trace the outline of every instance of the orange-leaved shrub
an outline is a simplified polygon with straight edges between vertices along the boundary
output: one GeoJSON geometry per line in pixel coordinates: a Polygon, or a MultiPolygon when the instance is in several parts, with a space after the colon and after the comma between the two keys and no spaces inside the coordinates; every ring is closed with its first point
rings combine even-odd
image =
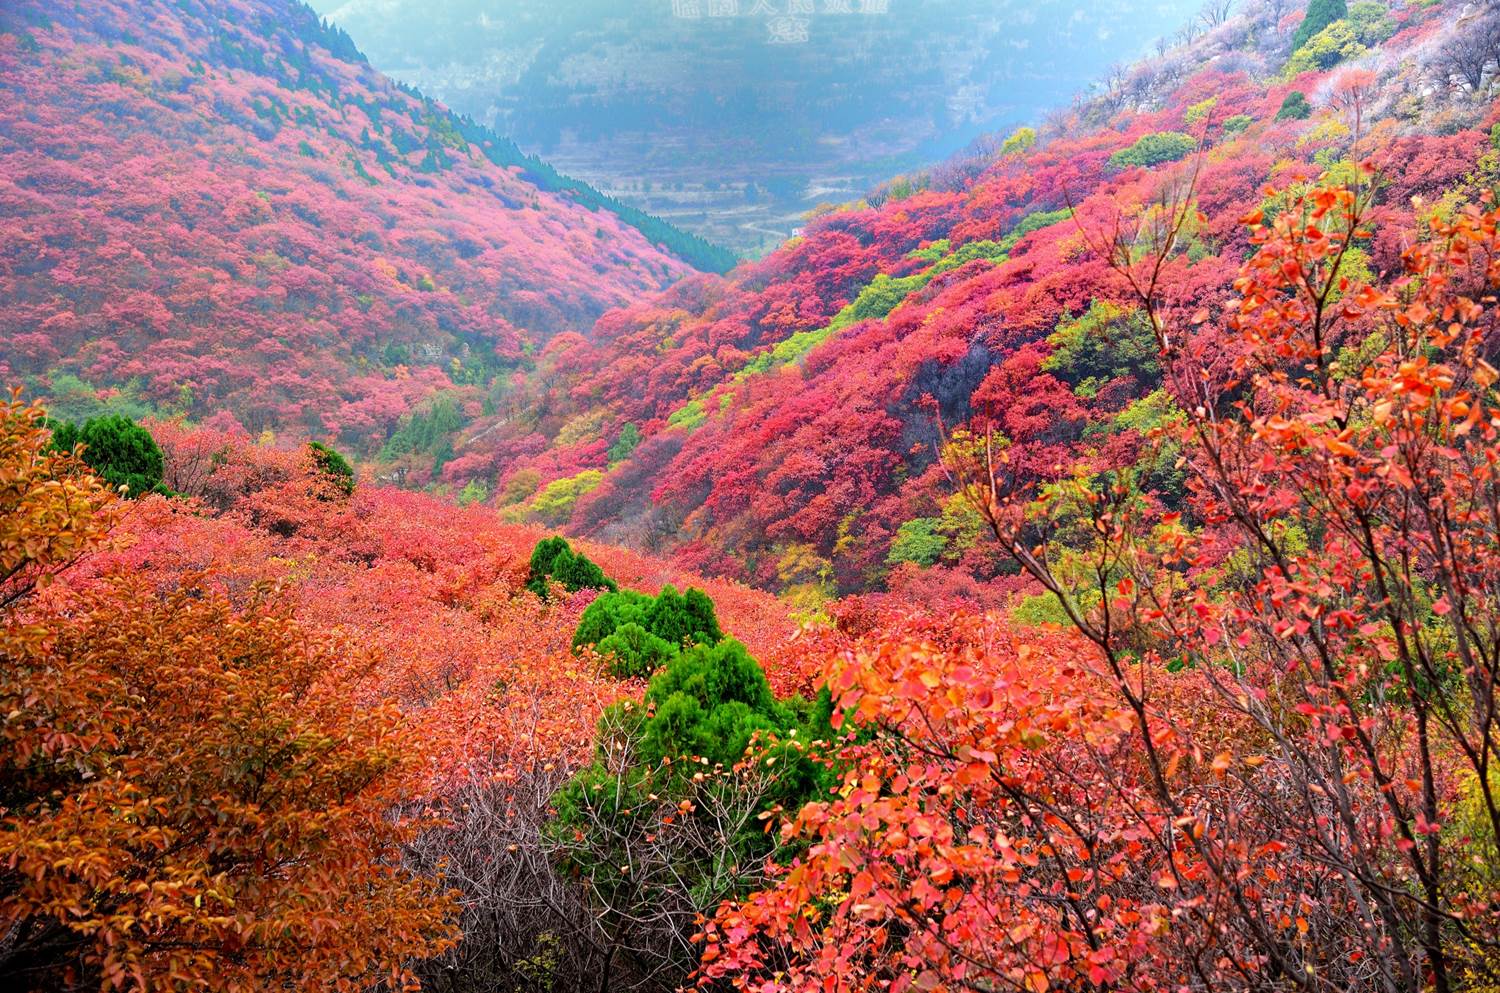
{"type": "Polygon", "coordinates": [[[0,547],[9,586],[0,620],[0,945],[0,970],[22,989],[360,989],[408,985],[412,961],[439,952],[451,941],[448,898],[435,884],[399,868],[399,851],[416,826],[392,814],[405,795],[410,732],[394,707],[350,694],[370,660],[346,639],[309,631],[264,587],[237,606],[187,575],[169,587],[124,572],[37,592],[36,579],[52,575],[105,538],[113,496],[72,457],[46,451],[40,411],[14,402],[0,409],[0,473],[7,512],[0,547]]]}

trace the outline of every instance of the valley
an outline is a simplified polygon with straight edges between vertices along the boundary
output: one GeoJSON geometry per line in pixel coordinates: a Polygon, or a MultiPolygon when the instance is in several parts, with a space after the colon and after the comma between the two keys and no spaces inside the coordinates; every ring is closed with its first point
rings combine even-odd
{"type": "Polygon", "coordinates": [[[319,0],[317,10],[354,35],[379,68],[499,131],[567,172],[649,212],[751,257],[766,253],[799,230],[801,216],[821,203],[855,200],[896,174],[945,157],[988,132],[1010,127],[1071,98],[1079,82],[1141,53],[1156,35],[1169,35],[1199,11],[1185,0],[1143,6],[1117,2],[1092,4],[1087,20],[1071,20],[1066,4],[921,0],[810,2],[573,2],[560,18],[545,5],[474,0],[442,5],[364,0],[319,0]]]}
{"type": "Polygon", "coordinates": [[[1216,0],[1205,5],[677,1],[653,6],[340,0],[331,22],[297,0],[18,0],[0,7],[0,523],[0,987],[31,993],[279,990],[606,993],[1493,993],[1500,973],[1500,3],[1462,0],[1216,0]],[[745,78],[780,79],[764,101],[745,78]]]}

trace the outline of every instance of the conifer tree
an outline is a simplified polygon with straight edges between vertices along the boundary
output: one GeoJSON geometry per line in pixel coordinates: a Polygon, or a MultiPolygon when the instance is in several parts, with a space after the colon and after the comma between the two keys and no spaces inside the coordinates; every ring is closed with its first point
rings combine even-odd
{"type": "Polygon", "coordinates": [[[1321,31],[1336,21],[1346,17],[1348,12],[1346,0],[1310,0],[1305,17],[1295,31],[1292,41],[1292,52],[1297,51],[1321,31]]]}
{"type": "Polygon", "coordinates": [[[66,422],[53,425],[52,448],[66,453],[82,445],[81,460],[113,488],[126,487],[127,496],[138,497],[160,489],[163,477],[164,463],[163,453],[149,432],[120,414],[87,419],[81,426],[66,422]]]}

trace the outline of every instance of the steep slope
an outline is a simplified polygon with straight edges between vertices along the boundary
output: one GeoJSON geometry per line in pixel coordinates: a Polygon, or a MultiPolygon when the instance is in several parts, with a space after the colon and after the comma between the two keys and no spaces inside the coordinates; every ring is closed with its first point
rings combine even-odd
{"type": "MultiPolygon", "coordinates": [[[[1250,241],[1242,217],[1286,202],[1263,189],[1296,186],[1325,172],[1352,177],[1352,161],[1370,157],[1378,169],[1377,222],[1349,266],[1387,272],[1399,261],[1399,232],[1434,210],[1454,210],[1500,180],[1491,129],[1495,124],[1493,53],[1480,52],[1478,78],[1466,79],[1458,58],[1475,40],[1495,39],[1498,13],[1450,3],[1397,5],[1359,4],[1293,55],[1290,42],[1299,17],[1284,5],[1254,4],[1200,38],[1111,81],[1104,94],[1034,132],[1021,130],[992,158],[959,162],[891,185],[875,206],[855,205],[823,217],[770,258],[720,279],[687,280],[651,302],[605,315],[589,337],[559,337],[540,358],[538,373],[492,424],[479,424],[444,470],[451,483],[491,478],[513,514],[570,525],[577,532],[675,550],[689,562],[770,585],[852,589],[911,579],[914,570],[946,565],[987,578],[1002,568],[976,540],[978,521],[951,493],[935,460],[936,420],[1000,432],[1018,472],[1049,480],[1133,463],[1149,428],[1174,412],[1160,385],[1154,342],[1096,247],[1118,218],[1138,217],[1163,195],[1191,187],[1202,216],[1168,273],[1178,306],[1213,309],[1225,301],[1250,241]]],[[[1169,466],[1159,484],[1171,496],[1169,466]]]]}
{"type": "Polygon", "coordinates": [[[333,437],[353,446],[379,445],[403,410],[436,390],[464,385],[477,413],[481,389],[553,333],[587,326],[604,310],[662,288],[699,264],[720,264],[711,246],[619,205],[519,154],[515,146],[369,69],[349,40],[295,0],[160,4],[116,0],[65,5],[27,0],[0,9],[0,289],[7,301],[0,379],[31,381],[64,414],[78,415],[107,404],[200,416],[228,411],[250,428],[333,437]]]}

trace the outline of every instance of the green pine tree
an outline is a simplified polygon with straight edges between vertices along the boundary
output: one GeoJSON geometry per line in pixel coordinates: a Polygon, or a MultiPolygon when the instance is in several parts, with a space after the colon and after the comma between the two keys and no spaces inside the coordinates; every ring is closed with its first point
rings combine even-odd
{"type": "Polygon", "coordinates": [[[343,455],[328,445],[314,441],[308,443],[309,452],[318,470],[330,479],[338,490],[345,495],[352,494],[355,486],[355,475],[353,467],[343,455]]]}
{"type": "MultiPolygon", "coordinates": [[[[831,783],[836,774],[816,759],[818,742],[832,740],[828,693],[815,702],[775,699],[762,669],[741,643],[727,637],[713,645],[697,644],[680,652],[650,682],[643,705],[628,701],[610,707],[600,720],[595,761],[578,772],[554,797],[556,816],[549,830],[559,847],[562,866],[587,887],[605,909],[598,922],[609,933],[638,928],[639,915],[649,908],[689,902],[703,914],[755,887],[765,858],[783,855],[779,833],[766,830],[761,814],[799,808],[831,783]],[[749,816],[716,817],[717,812],[748,812],[749,816]],[[620,873],[621,865],[640,866],[641,872],[620,873]],[[652,871],[669,859],[670,871],[652,871]]],[[[653,967],[685,974],[694,961],[686,956],[653,963],[653,967]]],[[[684,927],[691,926],[691,914],[683,915],[684,927]]]]}
{"type": "Polygon", "coordinates": [[[85,420],[81,426],[66,422],[53,425],[52,447],[65,452],[82,445],[82,460],[112,487],[125,487],[128,497],[137,498],[151,492],[165,492],[162,483],[165,465],[163,453],[150,433],[130,419],[121,415],[108,415],[85,420]]]}
{"type": "Polygon", "coordinates": [[[548,581],[556,581],[570,592],[586,589],[597,589],[615,592],[619,587],[603,573],[602,569],[585,555],[574,551],[566,539],[560,536],[552,536],[538,542],[531,555],[526,587],[544,600],[548,595],[548,581]]]}
{"type": "Polygon", "coordinates": [[[1345,18],[1348,13],[1346,0],[1310,0],[1305,17],[1294,33],[1292,41],[1292,52],[1301,48],[1316,35],[1335,21],[1345,18]]]}
{"type": "Polygon", "coordinates": [[[1311,115],[1312,109],[1305,96],[1301,91],[1293,90],[1287,94],[1276,116],[1276,120],[1304,120],[1311,115]]]}

